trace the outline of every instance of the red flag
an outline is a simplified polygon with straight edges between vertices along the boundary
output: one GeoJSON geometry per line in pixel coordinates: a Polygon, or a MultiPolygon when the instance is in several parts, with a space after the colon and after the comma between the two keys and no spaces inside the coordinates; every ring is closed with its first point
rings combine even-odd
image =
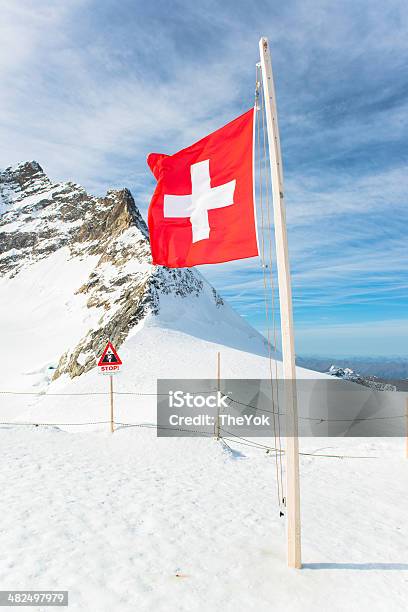
{"type": "Polygon", "coordinates": [[[258,255],[254,206],[253,183],[253,131],[254,111],[252,109],[191,146],[172,155],[149,154],[147,162],[158,182],[149,207],[148,220],[153,263],[170,267],[188,267],[208,263],[217,263],[251,257],[258,255]]]}

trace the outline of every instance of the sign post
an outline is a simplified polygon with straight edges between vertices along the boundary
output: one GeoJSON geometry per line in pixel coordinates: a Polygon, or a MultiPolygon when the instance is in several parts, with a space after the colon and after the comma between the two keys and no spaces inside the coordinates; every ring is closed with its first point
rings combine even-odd
{"type": "MultiPolygon", "coordinates": [[[[217,352],[217,385],[218,397],[220,393],[220,386],[221,388],[220,381],[220,352],[217,352]]],[[[217,418],[215,427],[216,431],[216,439],[219,440],[220,436],[220,408],[218,405],[217,412],[217,418]]]]}
{"type": "Polygon", "coordinates": [[[110,381],[110,425],[111,433],[115,432],[114,431],[114,410],[113,389],[113,376],[111,373],[109,377],[110,381]]]}
{"type": "Polygon", "coordinates": [[[110,430],[112,434],[114,431],[114,403],[113,380],[113,375],[119,373],[122,362],[116,350],[109,340],[98,362],[99,371],[104,375],[108,375],[109,377],[110,412],[110,430]]]}

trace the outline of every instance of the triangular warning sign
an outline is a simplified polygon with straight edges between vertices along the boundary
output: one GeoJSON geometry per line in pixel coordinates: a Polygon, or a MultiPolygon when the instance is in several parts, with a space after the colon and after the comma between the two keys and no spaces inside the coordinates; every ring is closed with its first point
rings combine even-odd
{"type": "Polygon", "coordinates": [[[116,350],[110,341],[106,346],[98,363],[98,366],[101,366],[111,364],[118,365],[122,365],[122,362],[116,350]]]}

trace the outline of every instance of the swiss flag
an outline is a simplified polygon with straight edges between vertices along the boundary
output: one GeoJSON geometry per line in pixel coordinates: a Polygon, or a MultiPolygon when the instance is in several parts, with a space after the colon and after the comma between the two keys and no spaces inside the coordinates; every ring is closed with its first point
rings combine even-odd
{"type": "Polygon", "coordinates": [[[251,257],[258,255],[254,206],[253,181],[253,132],[254,110],[252,109],[231,122],[187,148],[172,155],[157,154],[153,153],[148,156],[147,162],[157,180],[157,186],[149,206],[148,221],[153,263],[170,267],[188,267],[208,263],[217,263],[251,257]]]}

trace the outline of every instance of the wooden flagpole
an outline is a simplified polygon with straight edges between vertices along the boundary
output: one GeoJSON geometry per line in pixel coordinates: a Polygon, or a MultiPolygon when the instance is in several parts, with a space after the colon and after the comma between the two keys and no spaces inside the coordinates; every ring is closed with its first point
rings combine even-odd
{"type": "Polygon", "coordinates": [[[287,543],[288,567],[301,568],[301,535],[299,469],[298,425],[297,408],[296,377],[291,285],[283,185],[283,174],[276,104],[271,60],[268,39],[262,36],[259,43],[268,137],[274,214],[274,224],[278,279],[282,341],[283,373],[285,381],[286,437],[286,503],[287,525],[287,543]]]}
{"type": "Polygon", "coordinates": [[[112,434],[114,431],[114,407],[113,386],[113,376],[111,375],[109,376],[110,382],[110,386],[109,384],[110,390],[110,430],[112,434]]]}

